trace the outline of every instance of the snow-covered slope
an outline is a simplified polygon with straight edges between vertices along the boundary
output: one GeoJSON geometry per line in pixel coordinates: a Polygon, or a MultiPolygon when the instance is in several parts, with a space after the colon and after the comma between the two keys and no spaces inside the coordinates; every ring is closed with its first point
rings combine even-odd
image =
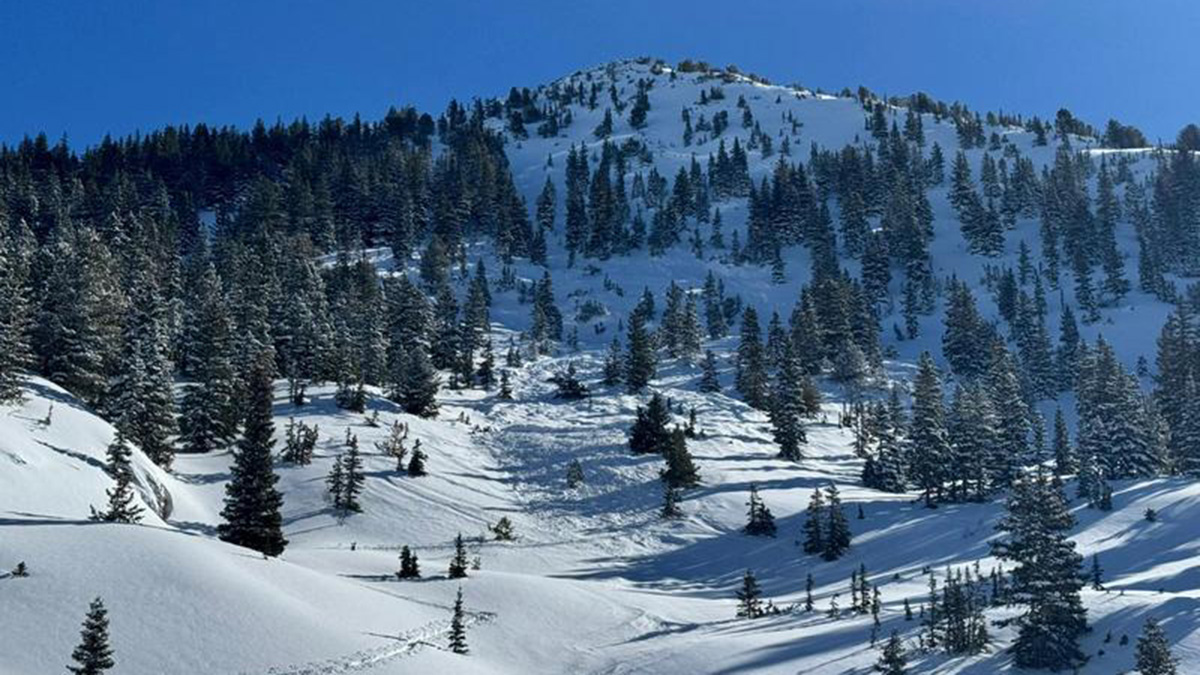
{"type": "MultiPolygon", "coordinates": [[[[313,388],[311,404],[294,408],[280,382],[275,405],[277,439],[291,417],[321,429],[311,466],[279,465],[288,551],[273,561],[218,541],[215,536],[231,455],[179,456],[170,474],[133,454],[139,497],[152,511],[141,526],[92,523],[86,516],[111,484],[102,466],[112,427],[55,385],[31,378],[23,405],[0,409],[0,571],[27,562],[29,578],[0,578],[0,672],[25,675],[59,670],[69,657],[88,601],[99,594],[108,604],[119,673],[605,673],[866,673],[875,660],[869,616],[826,617],[833,596],[846,608],[850,574],[862,564],[883,595],[882,636],[897,629],[911,644],[919,623],[905,620],[904,601],[916,607],[927,595],[928,572],[977,563],[985,572],[995,566],[988,545],[1003,507],[998,503],[922,508],[911,495],[889,495],[862,488],[849,432],[835,424],[846,398],[838,386],[824,384],[824,415],[809,427],[803,463],[779,460],[766,417],[730,395],[698,392],[698,368],[664,363],[652,388],[697,411],[703,437],[689,443],[704,483],[686,496],[684,520],[660,520],[659,458],[630,455],[624,436],[643,397],[599,385],[602,350],[646,286],[658,293],[671,282],[698,288],[710,270],[764,315],[788,313],[809,270],[807,249],[786,250],[787,284],[773,284],[770,270],[697,257],[681,245],[660,258],[641,253],[568,269],[561,241],[551,241],[549,269],[568,322],[588,299],[602,303],[608,314],[578,326],[582,352],[543,357],[514,371],[514,401],[500,401],[493,392],[442,391],[437,419],[412,418],[373,392],[367,414],[378,412],[378,423],[334,407],[332,387],[313,388]],[[812,490],[836,483],[852,517],[853,548],[835,563],[804,554],[796,542],[812,490]],[[364,512],[339,519],[325,499],[325,478],[349,428],[367,457],[364,512]],[[734,620],[734,590],[751,568],[776,606],[787,609],[804,600],[806,574],[814,578],[817,612],[789,611],[753,622],[734,620]],[[374,447],[394,421],[402,421],[430,456],[428,477],[408,478],[374,447]],[[780,523],[777,539],[741,535],[749,486],[755,484],[780,523]],[[450,607],[461,584],[470,616],[468,657],[446,652],[450,607]],[[595,395],[577,403],[555,399],[547,378],[574,362],[595,395]],[[454,537],[464,534],[483,567],[461,583],[444,579],[454,537]],[[424,580],[396,581],[399,548],[408,545],[420,556],[424,580]],[[486,527],[505,515],[516,524],[516,542],[491,542],[486,527]],[[563,476],[572,458],[583,463],[587,483],[568,490],[563,476]]],[[[1164,478],[1117,485],[1111,513],[1076,508],[1078,551],[1103,559],[1107,591],[1084,591],[1092,630],[1082,648],[1093,658],[1082,671],[1099,675],[1132,669],[1133,639],[1147,615],[1161,618],[1185,672],[1200,672],[1195,524],[1200,520],[1200,485],[1164,478]],[[1148,507],[1161,514],[1153,524],[1141,516],[1148,507]]],[[[793,158],[806,157],[810,143],[832,149],[867,140],[858,102],[734,77],[727,83],[625,61],[570,76],[612,83],[629,99],[639,78],[655,78],[647,124],[638,130],[616,115],[613,142],[635,136],[652,150],[654,165],[664,177],[717,149],[716,139],[683,146],[680,111],[718,82],[727,95],[703,111],[729,110],[731,124],[723,138],[747,140],[735,101],[743,94],[765,134],[790,135],[793,158]],[[802,123],[795,135],[785,113],[802,123]]],[[[605,111],[576,105],[573,124],[555,138],[509,139],[507,150],[519,188],[532,205],[548,174],[562,188],[565,157],[572,144],[599,145],[592,132],[605,111]]],[[[1131,368],[1138,355],[1148,355],[1169,307],[1135,291],[1084,332],[1089,341],[1102,332],[1131,368]]],[[[968,254],[943,186],[931,190],[936,232],[931,249],[936,274],[968,280],[990,316],[997,312],[980,288],[983,259],[968,254]]],[[[1009,629],[997,629],[987,653],[964,659],[915,654],[913,672],[991,673],[1010,669],[1009,629]]],[[[922,319],[921,338],[896,343],[886,376],[903,382],[920,350],[940,351],[940,312],[922,319]]],[[[492,316],[497,346],[528,325],[529,308],[507,291],[496,293],[492,316]]],[[[1022,220],[1007,236],[1006,254],[989,264],[1015,264],[1018,241],[1038,251],[1037,222],[1022,220]]],[[[997,128],[1040,166],[1053,161],[1053,148],[1036,148],[1026,131],[997,128]]],[[[953,126],[925,117],[925,134],[951,157],[958,147],[953,126]]],[[[728,233],[745,226],[745,199],[720,204],[728,233]]],[[[751,177],[763,178],[778,159],[749,152],[751,177]]],[[[1123,222],[1119,234],[1130,271],[1136,268],[1132,230],[1123,222]]],[[[517,261],[518,277],[539,279],[542,268],[517,261]]],[[[735,344],[729,339],[706,345],[724,356],[735,344]]],[[[470,247],[471,258],[490,254],[486,245],[470,247]]],[[[731,368],[723,358],[721,376],[728,390],[731,368]]],[[[1056,328],[1058,303],[1050,303],[1051,332],[1056,328]]],[[[982,150],[968,155],[978,170],[982,150]]]]}

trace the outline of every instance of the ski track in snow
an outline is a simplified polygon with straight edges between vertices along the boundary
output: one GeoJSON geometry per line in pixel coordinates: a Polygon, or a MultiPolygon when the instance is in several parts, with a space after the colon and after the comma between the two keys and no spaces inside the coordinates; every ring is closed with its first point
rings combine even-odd
{"type": "MultiPolygon", "coordinates": [[[[450,630],[450,620],[431,622],[417,628],[406,631],[394,637],[395,643],[368,650],[362,650],[346,656],[299,665],[271,667],[265,670],[243,671],[238,675],[333,675],[344,673],[366,671],[412,655],[425,648],[443,649],[433,641],[448,637],[450,630]]],[[[489,612],[468,612],[464,623],[468,627],[488,623],[496,619],[497,614],[489,612]]]]}

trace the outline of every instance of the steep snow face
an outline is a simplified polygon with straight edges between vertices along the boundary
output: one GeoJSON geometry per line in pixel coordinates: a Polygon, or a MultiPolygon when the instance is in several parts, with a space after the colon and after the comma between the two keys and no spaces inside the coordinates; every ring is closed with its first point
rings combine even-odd
{"type": "MultiPolygon", "coordinates": [[[[727,251],[708,249],[697,259],[685,241],[658,258],[644,251],[603,261],[581,259],[574,269],[567,268],[563,237],[566,157],[572,147],[587,146],[594,169],[604,141],[619,145],[633,138],[650,151],[650,163],[631,159],[624,180],[629,187],[637,174],[647,175],[652,167],[669,182],[695,158],[704,168],[723,142],[728,151],[736,138],[744,148],[749,145],[751,130],[742,126],[741,97],[764,134],[773,138],[773,152],[765,157],[761,148],[747,149],[749,175],[756,184],[769,175],[780,160],[808,163],[811,148],[837,151],[848,145],[875,146],[867,124],[869,115],[856,99],[817,93],[798,87],[764,84],[742,75],[686,73],[640,61],[624,61],[584,70],[536,90],[544,96],[548,90],[573,85],[600,86],[595,108],[574,102],[568,105],[573,122],[554,137],[544,139],[530,126],[526,138],[515,137],[500,120],[492,123],[508,140],[506,149],[517,185],[532,208],[548,176],[557,186],[556,233],[550,239],[549,266],[558,294],[576,308],[591,300],[610,310],[608,315],[578,327],[581,342],[599,346],[611,339],[611,330],[599,335],[590,324],[601,323],[612,329],[638,301],[643,286],[659,294],[671,281],[697,289],[710,269],[725,281],[727,293],[756,306],[763,321],[777,310],[785,319],[810,273],[810,255],[804,245],[783,250],[787,283],[774,285],[770,267],[730,265],[727,251]],[[689,108],[693,123],[724,113],[730,121],[723,133],[695,132],[689,144],[685,143],[682,111],[689,108]],[[650,107],[644,126],[634,128],[628,119],[640,81],[653,83],[647,91],[650,107]],[[593,134],[608,111],[612,113],[613,131],[606,139],[593,134]],[[609,92],[614,87],[625,112],[616,111],[609,92]],[[723,91],[723,99],[707,97],[713,87],[723,91]],[[785,137],[790,145],[790,156],[780,153],[785,137]]],[[[968,283],[988,318],[999,321],[998,312],[983,282],[986,268],[1017,267],[1019,244],[1025,242],[1037,262],[1042,252],[1038,220],[1020,219],[1006,235],[1003,254],[991,258],[970,254],[949,198],[951,164],[960,146],[953,121],[921,114],[926,156],[935,143],[943,150],[947,179],[927,192],[934,214],[934,237],[929,246],[936,278],[956,277],[968,283]]],[[[1102,334],[1131,370],[1139,356],[1153,354],[1153,340],[1171,308],[1136,289],[1116,305],[1101,309],[1101,321],[1080,327],[1082,336],[1091,342],[1102,334]]],[[[912,360],[924,350],[940,355],[942,309],[921,318],[920,337],[899,342],[893,338],[892,324],[902,326],[900,280],[896,279],[882,320],[883,336],[902,360],[912,360]]],[[[1040,169],[1054,165],[1056,139],[1037,147],[1034,133],[1015,127],[985,125],[985,136],[995,133],[1040,169]]],[[[1151,149],[1119,150],[1097,148],[1094,139],[1071,136],[1072,147],[1099,158],[1132,157],[1131,174],[1143,178],[1154,166],[1151,149]]],[[[726,240],[737,230],[745,243],[746,198],[714,202],[722,216],[726,240]]],[[[1136,282],[1137,243],[1133,225],[1122,219],[1116,231],[1128,278],[1136,282]]],[[[984,154],[1000,160],[1002,151],[974,148],[965,151],[977,185],[984,154]]],[[[1062,306],[1053,288],[1047,320],[1051,336],[1056,336],[1062,306]]],[[[498,315],[509,327],[524,327],[527,313],[521,307],[515,315],[498,315]]],[[[903,127],[907,108],[888,106],[888,123],[903,127]]],[[[1061,297],[1066,304],[1076,303],[1068,273],[1061,297]]],[[[519,275],[537,279],[541,268],[518,266],[519,275]]],[[[842,256],[841,263],[853,274],[859,273],[858,261],[842,256]]],[[[835,224],[840,211],[835,197],[829,201],[835,224]]],[[[709,225],[699,224],[700,235],[708,239],[709,225]]]]}
{"type": "MultiPolygon", "coordinates": [[[[273,561],[215,539],[232,454],[180,455],[169,474],[133,450],[138,499],[151,508],[141,526],[91,523],[86,515],[112,485],[102,466],[113,429],[69,394],[43,380],[29,379],[23,405],[0,409],[0,571],[25,560],[32,576],[0,580],[0,672],[25,675],[62,669],[73,648],[88,600],[99,594],[108,604],[118,672],[133,675],[168,673],[636,673],[866,673],[877,658],[870,615],[827,616],[832,603],[849,608],[849,575],[863,564],[882,594],[881,637],[896,629],[915,650],[919,622],[905,620],[905,600],[917,611],[927,595],[929,574],[976,563],[986,573],[998,564],[989,552],[1002,504],[960,504],[925,510],[912,494],[890,495],[863,488],[850,433],[836,423],[847,393],[825,382],[823,414],[809,424],[802,463],[780,461],[767,418],[731,393],[733,338],[705,344],[720,356],[721,393],[700,393],[694,365],[664,361],[652,387],[686,410],[696,408],[700,437],[689,442],[703,482],[684,496],[682,520],[661,520],[660,457],[631,455],[625,438],[636,407],[646,400],[599,384],[604,347],[646,287],[658,293],[671,282],[697,288],[711,269],[764,318],[789,312],[810,265],[803,246],[785,251],[787,284],[774,284],[768,269],[730,264],[711,251],[698,258],[683,244],[657,258],[642,253],[568,267],[561,240],[551,240],[549,268],[568,325],[577,325],[582,350],[531,360],[512,371],[513,401],[499,401],[494,392],[442,390],[439,417],[427,421],[404,414],[372,389],[366,416],[335,408],[332,387],[311,387],[312,403],[295,408],[279,382],[275,406],[277,447],[291,418],[320,428],[312,465],[278,464],[288,551],[273,561]],[[854,539],[848,555],[833,563],[804,553],[797,542],[812,491],[832,484],[841,490],[854,539]],[[357,438],[366,463],[362,514],[338,515],[325,496],[325,479],[349,432],[357,438]],[[408,448],[420,439],[431,475],[410,479],[377,447],[395,421],[408,426],[408,448]],[[785,612],[755,621],[735,620],[735,592],[746,569],[754,569],[768,599],[785,612]],[[777,538],[741,534],[750,486],[755,484],[780,525],[777,538]],[[547,379],[573,362],[594,395],[578,403],[557,400],[547,379]],[[460,585],[466,600],[470,656],[446,651],[451,605],[460,585]],[[458,533],[481,568],[461,582],[444,578],[458,533]],[[401,546],[417,552],[424,579],[404,582],[395,578],[401,546]],[[487,528],[505,516],[515,524],[516,541],[496,542],[487,528]],[[568,489],[564,475],[571,460],[580,461],[587,481],[568,489]],[[574,321],[588,300],[604,307],[599,318],[574,321]],[[810,573],[816,611],[801,610],[810,573]]],[[[1147,615],[1162,618],[1184,672],[1200,672],[1194,525],[1200,515],[1200,487],[1179,478],[1117,483],[1111,513],[1074,507],[1078,551],[1100,556],[1107,590],[1083,592],[1093,630],[1081,645],[1092,658],[1081,672],[1100,675],[1133,668],[1133,645],[1118,645],[1123,634],[1134,638],[1147,615]],[[1156,523],[1143,519],[1147,507],[1160,514],[1156,523]]],[[[611,82],[628,101],[639,78],[654,78],[646,126],[633,130],[625,115],[614,115],[613,141],[636,137],[653,151],[653,164],[668,180],[695,155],[703,165],[720,140],[699,135],[685,147],[680,110],[730,114],[725,140],[749,141],[735,101],[744,95],[763,131],[775,138],[775,157],[749,151],[750,173],[757,181],[774,168],[783,135],[789,136],[793,160],[806,159],[810,144],[833,149],[869,140],[858,102],[734,77],[728,82],[627,62],[574,74],[570,79],[611,82]],[[699,94],[717,84],[726,97],[698,107],[699,94]]],[[[943,185],[931,191],[936,234],[931,248],[937,275],[967,279],[990,317],[997,313],[982,285],[983,264],[1015,265],[1018,241],[1039,252],[1036,221],[1019,220],[1000,259],[968,255],[943,185]]],[[[561,234],[564,160],[572,143],[600,144],[592,134],[606,107],[571,106],[574,122],[554,138],[509,139],[507,150],[520,188],[531,206],[548,175],[559,185],[558,238],[561,234]]],[[[1167,307],[1135,291],[1083,332],[1090,339],[1103,332],[1131,367],[1138,355],[1149,355],[1167,307]]],[[[937,653],[911,655],[912,672],[981,673],[1011,670],[1011,629],[993,629],[993,647],[979,656],[954,660],[937,653]]],[[[886,378],[905,381],[920,350],[940,351],[940,306],[915,340],[892,341],[889,323],[902,321],[890,309],[883,330],[897,356],[886,363],[886,378]]],[[[493,338],[501,354],[510,336],[528,326],[529,307],[511,291],[493,290],[493,338]]],[[[1053,148],[1036,148],[1025,131],[988,128],[1005,135],[1040,166],[1053,161],[1053,148]]],[[[925,116],[925,134],[951,158],[958,147],[953,127],[925,116]]],[[[746,227],[743,199],[720,203],[727,234],[746,227]]],[[[1136,267],[1133,229],[1123,221],[1118,232],[1130,275],[1136,267]]],[[[519,261],[514,270],[524,279],[540,278],[542,269],[519,261]]],[[[386,250],[374,252],[385,268],[397,265],[386,250]]],[[[491,255],[487,245],[471,246],[471,258],[491,255]]],[[[651,166],[632,164],[626,182],[651,166]]],[[[996,607],[988,618],[1008,617],[1010,610],[996,607]]],[[[983,151],[970,150],[977,174],[983,151]]],[[[1052,331],[1060,310],[1051,302],[1052,331]]]]}

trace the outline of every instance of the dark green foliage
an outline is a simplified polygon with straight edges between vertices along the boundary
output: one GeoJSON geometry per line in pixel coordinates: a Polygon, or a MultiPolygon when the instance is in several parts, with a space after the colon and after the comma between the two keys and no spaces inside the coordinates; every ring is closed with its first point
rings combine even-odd
{"type": "Polygon", "coordinates": [[[774,517],[760,497],[758,493],[757,485],[752,484],[748,504],[748,521],[743,531],[747,534],[754,536],[767,536],[774,537],[776,533],[776,526],[774,517]]]}
{"type": "Polygon", "coordinates": [[[72,659],[76,665],[68,665],[68,670],[76,675],[99,675],[114,667],[113,651],[109,643],[107,611],[101,599],[97,597],[91,603],[81,631],[81,641],[72,654],[72,659]]]}
{"type": "Polygon", "coordinates": [[[450,628],[449,643],[449,647],[452,652],[456,654],[467,654],[469,650],[466,641],[466,628],[462,589],[460,585],[457,592],[450,628]]]}
{"type": "Polygon", "coordinates": [[[1136,648],[1136,666],[1140,675],[1173,675],[1177,672],[1176,665],[1176,660],[1171,653],[1169,643],[1163,630],[1155,618],[1149,617],[1145,621],[1141,635],[1138,640],[1136,648]]]}
{"type": "Polygon", "coordinates": [[[665,455],[666,467],[662,470],[661,477],[664,483],[670,487],[679,488],[688,488],[695,487],[700,481],[698,469],[693,462],[687,447],[685,432],[681,429],[677,428],[671,432],[665,455]]]}
{"type": "Polygon", "coordinates": [[[448,568],[448,578],[455,579],[466,578],[468,575],[468,563],[466,546],[462,534],[460,533],[455,538],[454,547],[454,553],[448,568]]]}
{"type": "Polygon", "coordinates": [[[666,455],[671,442],[671,436],[668,426],[671,420],[671,415],[666,400],[661,394],[655,393],[645,407],[639,406],[636,412],[636,418],[629,435],[629,447],[636,454],[649,454],[654,453],[666,455]]]}
{"type": "Polygon", "coordinates": [[[419,560],[417,555],[406,545],[402,547],[400,555],[400,568],[397,573],[398,579],[407,579],[420,578],[419,560]]]}
{"type": "Polygon", "coordinates": [[[741,588],[737,592],[738,602],[737,617],[753,619],[763,616],[765,612],[761,599],[761,590],[752,571],[748,569],[744,575],[741,588]]]}
{"type": "Polygon", "coordinates": [[[251,394],[242,435],[235,450],[230,482],[226,484],[224,507],[221,514],[223,521],[218,527],[219,537],[224,541],[258,551],[268,556],[277,556],[282,553],[287,543],[282,532],[281,507],[284,499],[275,486],[278,480],[273,467],[272,457],[274,425],[272,419],[273,385],[266,367],[261,365],[252,372],[251,394]]]}

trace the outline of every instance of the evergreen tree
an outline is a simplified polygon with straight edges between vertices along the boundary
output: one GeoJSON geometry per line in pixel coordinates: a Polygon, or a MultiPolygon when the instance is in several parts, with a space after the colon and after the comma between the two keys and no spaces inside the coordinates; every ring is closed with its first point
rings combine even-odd
{"type": "Polygon", "coordinates": [[[655,376],[657,360],[653,348],[652,339],[640,314],[635,314],[630,317],[628,330],[627,351],[625,360],[624,377],[628,393],[637,393],[642,391],[655,376]]]}
{"type": "Polygon", "coordinates": [[[923,352],[918,363],[918,370],[914,385],[911,428],[908,440],[908,448],[912,477],[923,492],[926,505],[932,507],[941,496],[947,462],[951,455],[945,421],[944,403],[939,373],[930,354],[923,352]]]}
{"type": "Polygon", "coordinates": [[[1056,408],[1053,437],[1053,448],[1055,463],[1055,472],[1059,475],[1067,475],[1076,473],[1079,469],[1079,463],[1071,444],[1067,427],[1061,408],[1056,408]]]}
{"type": "Polygon", "coordinates": [[[757,485],[751,484],[748,506],[748,522],[744,529],[745,533],[754,536],[767,536],[774,537],[776,533],[775,518],[763,502],[758,493],[757,485]]]}
{"type": "Polygon", "coordinates": [[[768,396],[768,386],[769,382],[765,351],[761,342],[761,333],[756,312],[752,307],[748,307],[743,311],[741,336],[737,356],[737,387],[747,404],[757,409],[766,409],[768,396]]]}
{"type": "Polygon", "coordinates": [[[467,654],[469,650],[466,641],[466,628],[462,589],[460,585],[457,591],[450,628],[449,641],[449,646],[451,651],[456,654],[467,654]]]}
{"type": "Polygon", "coordinates": [[[1176,675],[1176,660],[1171,653],[1169,643],[1163,630],[1155,618],[1149,617],[1145,621],[1141,635],[1138,640],[1136,648],[1136,664],[1138,672],[1142,675],[1176,675]]]}
{"type": "Polygon", "coordinates": [[[805,553],[814,554],[822,553],[826,548],[827,533],[826,510],[822,489],[818,488],[813,490],[806,512],[806,518],[803,526],[804,540],[803,546],[805,553]]]}
{"type": "Polygon", "coordinates": [[[645,407],[638,406],[634,423],[630,431],[628,445],[635,454],[649,454],[654,453],[666,456],[671,442],[671,435],[668,427],[671,417],[666,398],[655,392],[645,407]]]}
{"type": "Polygon", "coordinates": [[[427,455],[420,449],[419,444],[413,447],[412,455],[407,466],[407,475],[410,477],[422,477],[427,475],[426,463],[427,455]]]}
{"type": "Polygon", "coordinates": [[[363,471],[363,461],[359,450],[357,436],[350,436],[347,443],[348,449],[342,459],[344,474],[341,502],[343,510],[355,512],[361,512],[362,508],[358,498],[362,491],[365,478],[363,471]]]}
{"type": "Polygon", "coordinates": [[[109,643],[109,622],[106,609],[101,598],[97,597],[90,604],[81,632],[81,641],[72,654],[72,659],[76,665],[69,665],[68,670],[76,675],[100,675],[114,667],[113,651],[109,643]]]}
{"type": "Polygon", "coordinates": [[[665,519],[671,519],[683,517],[683,512],[680,506],[681,496],[681,489],[664,483],[663,488],[663,503],[660,512],[660,516],[665,519]]]}
{"type": "Polygon", "coordinates": [[[407,413],[428,418],[436,416],[438,408],[436,394],[439,388],[439,378],[423,346],[417,344],[409,350],[400,394],[402,406],[407,413]]]}
{"type": "Polygon", "coordinates": [[[623,363],[619,339],[614,338],[610,345],[604,361],[602,383],[607,386],[614,386],[620,383],[623,375],[623,363]]]}
{"type": "Polygon", "coordinates": [[[467,553],[465,543],[462,535],[460,532],[455,539],[455,547],[454,554],[450,562],[448,570],[448,577],[452,579],[467,578],[468,562],[467,553]]]}
{"type": "Polygon", "coordinates": [[[752,571],[748,569],[744,574],[742,586],[737,592],[738,604],[737,617],[754,619],[764,615],[764,610],[761,599],[761,590],[752,571]]]}
{"type": "Polygon", "coordinates": [[[400,579],[405,579],[420,578],[419,560],[417,555],[406,545],[402,547],[400,554],[400,568],[396,575],[400,579]]]}
{"type": "Polygon", "coordinates": [[[1078,645],[1078,637],[1087,630],[1086,611],[1081,604],[1079,592],[1083,582],[1080,572],[1081,557],[1068,537],[1073,521],[1060,490],[1040,473],[1016,482],[1008,498],[1007,513],[997,528],[1006,535],[994,544],[994,552],[1001,559],[1015,564],[1012,574],[1012,595],[1015,602],[1026,609],[1013,620],[1018,626],[1018,635],[1013,648],[1016,666],[1023,668],[1045,668],[1056,670],[1074,667],[1086,660],[1078,645]]]}
{"type": "Polygon", "coordinates": [[[824,534],[824,548],[821,556],[828,561],[836,560],[850,547],[851,535],[836,486],[831,483],[827,489],[827,523],[824,534]]]}
{"type": "Polygon", "coordinates": [[[804,457],[800,446],[807,441],[801,417],[804,411],[803,395],[806,383],[801,363],[792,346],[787,345],[771,394],[771,405],[770,416],[772,424],[774,440],[779,447],[779,456],[790,461],[799,461],[804,457]]]}
{"type": "Polygon", "coordinates": [[[698,386],[699,391],[707,393],[717,393],[721,391],[721,387],[717,370],[716,358],[714,354],[711,350],[705,350],[705,357],[702,367],[702,374],[698,386]]]}
{"type": "Polygon", "coordinates": [[[893,631],[882,652],[874,668],[883,675],[904,675],[908,674],[906,657],[902,641],[897,632],[893,631]]]}
{"type": "Polygon", "coordinates": [[[671,432],[666,454],[666,467],[662,470],[661,477],[664,483],[671,487],[678,488],[688,488],[695,487],[700,481],[698,471],[687,448],[686,437],[682,429],[676,428],[671,432]]]}
{"type": "Polygon", "coordinates": [[[221,514],[223,521],[218,527],[219,537],[224,541],[258,551],[268,556],[277,556],[282,553],[287,543],[282,534],[282,521],[280,510],[284,499],[275,486],[278,480],[272,465],[273,433],[272,409],[274,390],[267,366],[260,364],[252,373],[250,399],[243,431],[235,452],[230,482],[226,484],[224,506],[221,514]]]}
{"type": "Polygon", "coordinates": [[[144,509],[135,503],[135,495],[132,488],[133,473],[130,461],[131,452],[122,433],[118,429],[112,442],[107,449],[107,471],[115,480],[115,486],[107,491],[108,506],[105,511],[99,512],[92,508],[92,520],[130,524],[140,522],[144,509]]]}
{"type": "Polygon", "coordinates": [[[30,295],[30,247],[21,243],[23,238],[16,234],[17,228],[8,225],[0,214],[0,403],[14,402],[21,398],[19,374],[33,364],[30,340],[32,313],[30,295]]]}

